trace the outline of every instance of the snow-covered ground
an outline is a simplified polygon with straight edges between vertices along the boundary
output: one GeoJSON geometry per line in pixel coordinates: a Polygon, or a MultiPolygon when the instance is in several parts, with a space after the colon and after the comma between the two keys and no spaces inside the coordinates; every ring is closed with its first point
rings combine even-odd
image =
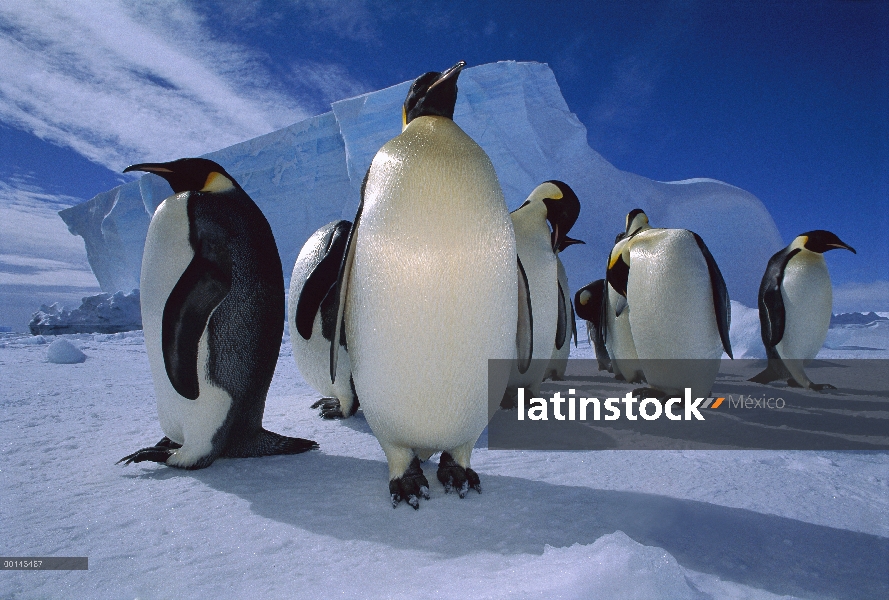
{"type": "MultiPolygon", "coordinates": [[[[55,339],[6,334],[0,340],[0,449],[0,553],[4,556],[89,556],[88,571],[0,571],[0,598],[604,598],[889,598],[889,455],[885,452],[695,451],[518,452],[486,450],[484,435],[472,459],[485,491],[462,499],[445,493],[428,466],[432,498],[415,511],[403,504],[393,511],[388,500],[386,459],[361,414],[344,422],[322,421],[310,407],[317,395],[300,378],[285,340],[265,411],[265,427],[279,433],[315,439],[322,449],[301,455],[216,461],[210,468],[192,473],[154,464],[114,465],[119,458],[161,438],[142,332],[60,336],[82,349],[88,359],[78,364],[47,363],[48,343],[55,339]]],[[[844,332],[820,357],[888,356],[885,322],[844,332]]],[[[590,348],[583,340],[577,356],[590,357],[590,348]]]]}

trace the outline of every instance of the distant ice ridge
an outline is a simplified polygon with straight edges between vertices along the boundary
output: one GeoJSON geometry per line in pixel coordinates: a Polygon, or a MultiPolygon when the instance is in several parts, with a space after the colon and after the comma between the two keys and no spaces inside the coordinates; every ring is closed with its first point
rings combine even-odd
{"type": "MultiPolygon", "coordinates": [[[[768,211],[755,196],[731,185],[705,178],[669,183],[658,182],[616,169],[588,145],[585,127],[570,110],[548,65],[536,63],[498,62],[465,69],[461,75],[454,121],[487,151],[496,170],[510,210],[517,208],[535,186],[547,179],[561,179],[574,188],[582,204],[581,216],[570,235],[588,242],[562,254],[572,290],[603,276],[606,257],[616,233],[623,230],[625,214],[636,207],[645,209],[654,227],[688,228],[702,236],[720,266],[733,299],[755,307],[758,286],[769,257],[785,245],[768,211]]],[[[410,81],[395,86],[331,104],[333,110],[278,131],[205,155],[223,165],[257,203],[271,223],[282,260],[286,279],[302,245],[317,228],[337,218],[353,219],[364,174],[379,147],[401,132],[401,109],[410,81]]],[[[59,212],[72,233],[83,236],[91,266],[103,290],[111,292],[138,286],[141,255],[150,215],[171,190],[161,178],[149,175],[99,195],[89,201],[59,212]]],[[[179,157],[145,157],[146,161],[170,160],[179,157]]]]}
{"type": "Polygon", "coordinates": [[[142,329],[139,290],[133,290],[129,295],[122,292],[100,294],[83,298],[81,306],[73,310],[67,310],[57,302],[50,306],[44,305],[33,315],[29,328],[32,334],[54,335],[78,333],[101,333],[108,334],[142,329]]]}

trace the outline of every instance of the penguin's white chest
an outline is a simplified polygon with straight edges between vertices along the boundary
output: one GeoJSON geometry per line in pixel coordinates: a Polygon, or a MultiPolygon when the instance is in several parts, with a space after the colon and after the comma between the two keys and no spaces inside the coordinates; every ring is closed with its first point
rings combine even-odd
{"type": "Polygon", "coordinates": [[[785,328],[782,340],[775,346],[781,358],[806,360],[814,358],[824,344],[829,326],[832,308],[832,287],[826,263],[821,254],[804,250],[789,260],[785,270],[781,290],[785,311],[785,328]]]}
{"type": "Polygon", "coordinates": [[[551,246],[550,230],[542,219],[531,223],[517,219],[514,214],[513,221],[515,229],[517,254],[521,261],[527,278],[532,309],[533,343],[532,359],[536,359],[525,374],[519,374],[517,368],[513,368],[509,383],[510,387],[531,386],[537,387],[543,378],[548,360],[552,357],[557,328],[558,310],[558,260],[551,246]]]}
{"type": "Polygon", "coordinates": [[[345,320],[354,382],[368,421],[378,439],[406,447],[448,449],[475,439],[487,423],[487,359],[514,357],[517,314],[515,240],[512,226],[495,173],[487,155],[449,119],[424,117],[414,120],[401,135],[384,145],[373,161],[365,189],[364,206],[356,234],[354,259],[348,286],[345,320]]]}
{"type": "Polygon", "coordinates": [[[213,435],[227,416],[232,401],[229,395],[206,380],[206,363],[209,352],[206,329],[200,340],[197,363],[200,394],[196,400],[189,400],[179,395],[169,380],[165,367],[162,346],[163,312],[169,295],[194,257],[194,252],[189,242],[189,222],[187,210],[187,194],[177,194],[166,199],[157,209],[150,223],[145,243],[140,280],[140,297],[144,336],[156,394],[159,420],[164,434],[177,443],[184,444],[187,438],[189,442],[189,450],[201,455],[209,452],[213,435]]]}

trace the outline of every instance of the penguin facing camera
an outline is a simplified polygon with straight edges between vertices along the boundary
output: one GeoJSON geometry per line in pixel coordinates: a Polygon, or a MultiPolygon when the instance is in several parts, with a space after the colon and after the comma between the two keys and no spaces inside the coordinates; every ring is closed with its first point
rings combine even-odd
{"type": "Polygon", "coordinates": [[[567,280],[564,289],[559,281],[558,252],[560,247],[567,247],[565,238],[579,216],[580,208],[579,200],[571,188],[561,181],[551,180],[541,184],[534,189],[523,204],[510,214],[515,231],[520,294],[519,319],[517,337],[517,360],[512,367],[507,392],[500,406],[511,409],[515,404],[515,390],[524,386],[533,397],[540,394],[540,386],[546,375],[555,348],[567,347],[570,328],[568,321],[573,312],[564,307],[568,297],[567,280]],[[529,318],[522,318],[526,310],[529,318]]]}
{"type": "Polygon", "coordinates": [[[314,441],[284,436],[262,429],[265,401],[278,358],[283,331],[284,289],[281,263],[271,228],[257,205],[219,164],[203,158],[187,158],[169,162],[131,165],[123,172],[146,171],[165,178],[175,192],[157,207],[147,232],[140,281],[141,309],[145,342],[156,393],[159,419],[165,437],[154,446],[138,450],[118,461],[126,464],[148,460],[186,469],[206,468],[219,456],[233,458],[300,453],[318,447],[314,441]]]}
{"type": "Polygon", "coordinates": [[[605,346],[603,324],[602,320],[604,313],[605,287],[606,283],[604,279],[599,279],[582,287],[576,292],[574,302],[576,306],[577,315],[586,321],[587,335],[590,346],[594,348],[599,371],[605,371],[612,372],[611,359],[605,346]]]}
{"type": "Polygon", "coordinates": [[[329,371],[330,347],[335,328],[337,289],[336,283],[352,224],[345,220],[332,222],[319,229],[306,241],[295,262],[291,278],[288,300],[288,320],[294,360],[305,381],[321,394],[322,398],[313,404],[311,408],[320,408],[320,415],[326,419],[339,419],[351,417],[360,407],[351,375],[351,367],[345,338],[340,340],[340,356],[338,361],[336,382],[332,384],[329,371]]]}
{"type": "Polygon", "coordinates": [[[708,396],[715,379],[723,350],[732,357],[729,337],[730,307],[728,292],[719,268],[702,239],[696,233],[682,229],[655,229],[649,225],[647,216],[640,208],[627,214],[625,238],[618,243],[609,265],[608,282],[620,296],[615,314],[629,311],[630,332],[648,387],[635,390],[634,394],[646,397],[671,397],[683,394],[685,388],[690,388],[694,397],[708,396]]]}
{"type": "MultiPolygon", "coordinates": [[[[365,417],[386,455],[389,468],[389,491],[393,507],[404,501],[417,510],[421,498],[429,499],[429,486],[419,462],[441,450],[437,476],[447,492],[456,491],[462,499],[471,488],[481,492],[480,479],[469,465],[473,446],[488,422],[488,359],[510,359],[515,355],[517,313],[515,236],[496,173],[486,153],[453,122],[458,77],[465,64],[461,61],[443,73],[425,73],[413,83],[403,104],[403,132],[385,144],[375,156],[362,184],[361,199],[340,269],[338,307],[331,347],[330,377],[337,382],[340,330],[345,327],[352,375],[365,417]]],[[[501,394],[507,382],[503,376],[501,394]]]]}
{"type": "Polygon", "coordinates": [[[814,358],[825,342],[832,312],[832,286],[823,253],[841,248],[856,253],[854,249],[840,240],[834,233],[824,230],[814,230],[799,235],[786,247],[771,257],[760,285],[758,302],[762,340],[767,352],[768,364],[767,368],[749,380],[763,384],[784,378],[790,386],[819,390],[836,388],[829,384],[815,384],[808,379],[803,368],[806,362],[814,358]]]}

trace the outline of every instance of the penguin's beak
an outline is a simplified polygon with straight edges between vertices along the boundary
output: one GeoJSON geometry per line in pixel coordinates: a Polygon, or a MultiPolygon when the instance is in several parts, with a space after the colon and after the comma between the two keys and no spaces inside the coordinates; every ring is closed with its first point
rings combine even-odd
{"type": "Polygon", "coordinates": [[[433,89],[452,78],[456,79],[461,71],[466,65],[465,61],[461,60],[440,75],[438,79],[429,87],[427,94],[433,90],[433,89]]]}
{"type": "Polygon", "coordinates": [[[154,173],[173,173],[174,171],[170,169],[166,163],[142,163],[128,166],[122,171],[125,173],[135,171],[140,171],[154,173]]]}
{"type": "Polygon", "coordinates": [[[857,253],[854,248],[841,242],[841,243],[837,244],[833,243],[827,245],[831,247],[831,249],[846,249],[856,254],[858,254],[857,253]]]}
{"type": "Polygon", "coordinates": [[[577,239],[571,238],[566,235],[562,237],[562,238],[557,248],[559,252],[563,251],[568,247],[572,245],[579,244],[585,244],[585,241],[577,239]]]}
{"type": "MultiPolygon", "coordinates": [[[[567,234],[576,221],[578,217],[580,209],[579,202],[576,198],[571,198],[566,196],[560,199],[545,198],[543,201],[547,209],[547,219],[552,226],[551,243],[553,252],[559,251],[568,238],[567,234]]],[[[573,243],[577,243],[576,239],[573,243]]]]}

